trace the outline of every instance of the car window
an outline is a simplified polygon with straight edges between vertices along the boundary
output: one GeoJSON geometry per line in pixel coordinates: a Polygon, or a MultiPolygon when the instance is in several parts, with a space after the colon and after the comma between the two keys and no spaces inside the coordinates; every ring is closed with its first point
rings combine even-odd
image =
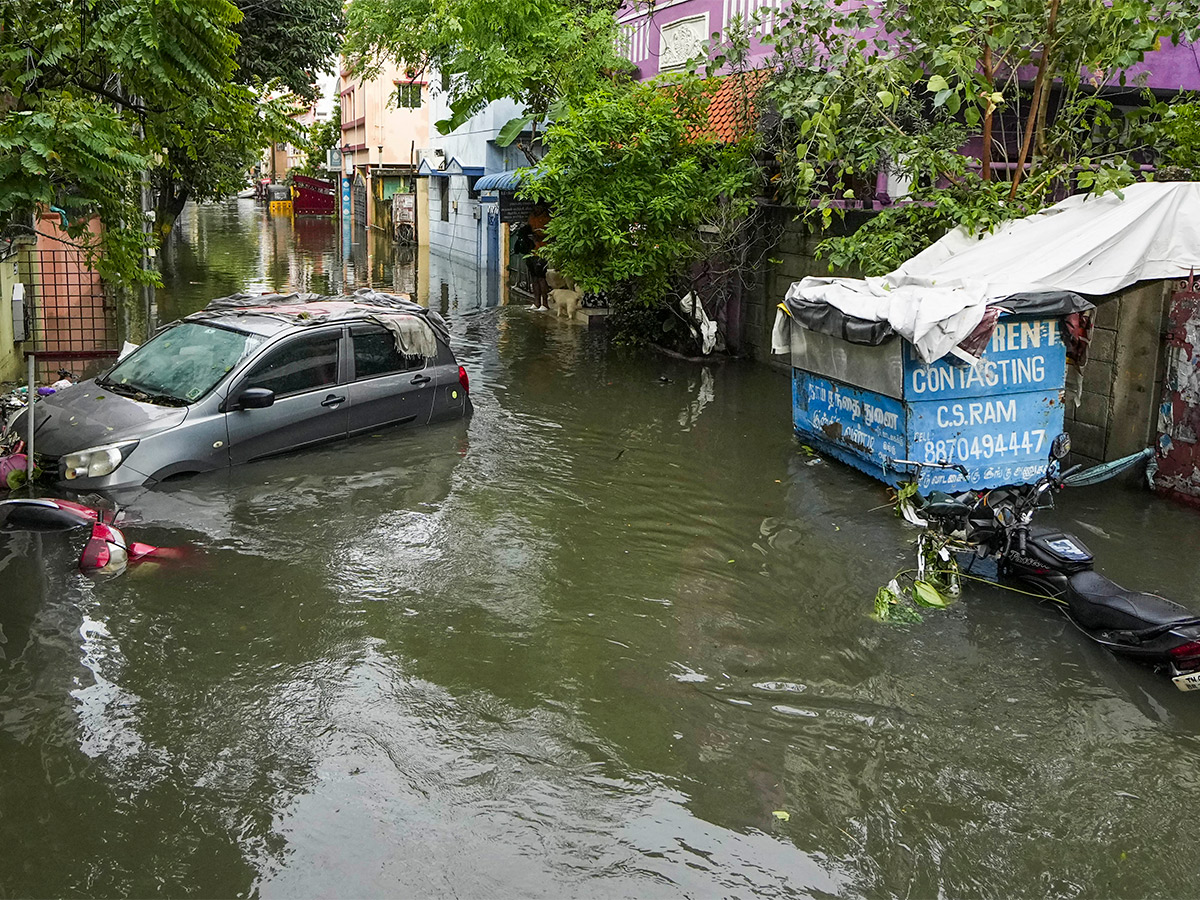
{"type": "Polygon", "coordinates": [[[278,397],[335,385],[337,381],[340,331],[318,335],[297,337],[269,351],[266,356],[251,369],[243,388],[264,388],[272,390],[278,397]]]}
{"type": "Polygon", "coordinates": [[[423,368],[425,364],[425,358],[420,355],[406,355],[397,350],[395,337],[385,328],[354,330],[353,336],[356,380],[423,368]]]}
{"type": "Polygon", "coordinates": [[[191,403],[204,395],[242,359],[264,342],[263,337],[195,322],[184,322],[165,329],[120,362],[105,375],[102,384],[121,385],[132,389],[191,403]]]}

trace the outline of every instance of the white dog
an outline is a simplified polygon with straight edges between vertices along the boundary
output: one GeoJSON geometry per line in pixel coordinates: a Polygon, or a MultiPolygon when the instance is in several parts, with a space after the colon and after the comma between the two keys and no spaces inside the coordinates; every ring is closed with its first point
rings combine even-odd
{"type": "Polygon", "coordinates": [[[549,299],[557,308],[556,315],[561,316],[565,315],[569,319],[574,319],[576,311],[580,305],[583,295],[581,291],[564,288],[559,288],[549,291],[549,299]]]}

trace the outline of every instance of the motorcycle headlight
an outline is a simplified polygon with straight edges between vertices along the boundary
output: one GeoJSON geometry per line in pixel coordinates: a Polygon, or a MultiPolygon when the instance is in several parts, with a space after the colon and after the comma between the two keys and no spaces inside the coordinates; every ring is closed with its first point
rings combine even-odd
{"type": "Polygon", "coordinates": [[[137,445],[139,441],[135,440],[92,448],[68,454],[62,458],[65,479],[91,478],[107,476],[117,469],[137,445]]]}

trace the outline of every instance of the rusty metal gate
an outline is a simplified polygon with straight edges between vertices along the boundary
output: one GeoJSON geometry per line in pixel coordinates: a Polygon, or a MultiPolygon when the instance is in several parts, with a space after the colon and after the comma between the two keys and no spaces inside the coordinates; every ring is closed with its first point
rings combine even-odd
{"type": "Polygon", "coordinates": [[[1159,471],[1155,480],[1160,490],[1188,503],[1200,506],[1200,278],[1193,273],[1181,282],[1171,300],[1168,316],[1168,328],[1165,338],[1166,359],[1162,402],[1160,406],[1158,431],[1159,471]]]}
{"type": "Polygon", "coordinates": [[[89,267],[85,254],[75,249],[32,249],[25,253],[18,267],[18,278],[27,285],[26,327],[37,361],[37,375],[40,380],[54,380],[59,370],[64,369],[77,376],[90,374],[117,357],[117,333],[115,309],[97,273],[89,267]]]}

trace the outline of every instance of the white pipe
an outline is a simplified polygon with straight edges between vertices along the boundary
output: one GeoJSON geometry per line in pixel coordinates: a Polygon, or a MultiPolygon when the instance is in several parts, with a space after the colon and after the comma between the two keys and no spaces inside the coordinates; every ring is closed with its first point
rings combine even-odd
{"type": "Polygon", "coordinates": [[[25,450],[26,458],[27,486],[32,490],[34,471],[34,441],[35,423],[34,416],[37,391],[35,380],[35,355],[31,352],[27,357],[27,382],[28,386],[27,409],[27,437],[25,450]]]}

